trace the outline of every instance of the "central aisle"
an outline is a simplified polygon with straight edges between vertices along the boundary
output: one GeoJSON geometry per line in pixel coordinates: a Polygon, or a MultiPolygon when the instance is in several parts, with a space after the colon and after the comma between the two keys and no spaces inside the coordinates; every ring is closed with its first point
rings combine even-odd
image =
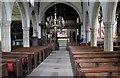
{"type": "Polygon", "coordinates": [[[64,47],[60,47],[60,50],[56,51],[52,51],[52,53],[46,58],[48,59],[46,59],[37,67],[32,71],[33,72],[28,75],[29,76],[47,76],[51,78],[51,76],[56,76],[54,77],[59,76],[70,76],[68,77],[72,78],[73,74],[70,60],[69,52],[65,50],[67,49],[64,47]]]}

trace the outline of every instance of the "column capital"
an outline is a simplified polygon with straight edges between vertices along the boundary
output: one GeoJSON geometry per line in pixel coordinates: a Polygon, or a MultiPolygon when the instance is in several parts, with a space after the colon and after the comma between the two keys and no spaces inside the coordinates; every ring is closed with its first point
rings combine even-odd
{"type": "Polygon", "coordinates": [[[111,25],[115,23],[116,22],[103,22],[104,24],[111,25]]]}
{"type": "Polygon", "coordinates": [[[23,31],[29,31],[30,27],[22,27],[23,31]]]}
{"type": "Polygon", "coordinates": [[[2,20],[0,18],[0,24],[2,24],[2,20]]]}
{"type": "Polygon", "coordinates": [[[105,25],[104,28],[112,28],[115,23],[113,22],[104,22],[103,24],[105,25]]]}
{"type": "Polygon", "coordinates": [[[87,29],[84,31],[89,32],[90,32],[91,29],[87,29]]]}
{"type": "Polygon", "coordinates": [[[1,23],[3,27],[9,27],[11,23],[11,21],[2,21],[1,23]]]}
{"type": "Polygon", "coordinates": [[[2,21],[0,21],[0,26],[2,26],[2,21]]]}
{"type": "Polygon", "coordinates": [[[33,35],[33,37],[38,37],[38,31],[36,30],[32,31],[34,32],[33,35]]]}

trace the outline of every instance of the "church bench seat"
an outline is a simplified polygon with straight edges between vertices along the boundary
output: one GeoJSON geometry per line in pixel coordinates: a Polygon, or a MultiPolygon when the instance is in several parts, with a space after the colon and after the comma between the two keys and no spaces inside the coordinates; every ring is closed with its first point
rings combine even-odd
{"type": "Polygon", "coordinates": [[[34,67],[37,66],[36,57],[36,56],[35,52],[2,52],[2,54],[5,53],[3,54],[7,54],[20,55],[29,55],[31,57],[29,58],[31,61],[32,63],[32,59],[34,61],[32,66],[34,67]]]}
{"type": "Polygon", "coordinates": [[[71,53],[74,55],[81,54],[79,55],[84,54],[120,54],[120,52],[116,51],[95,51],[97,52],[89,51],[75,51],[71,53]]]}
{"type": "Polygon", "coordinates": [[[43,58],[46,58],[51,52],[50,48],[51,49],[52,49],[52,45],[48,44],[48,46],[40,46],[32,47],[30,48],[35,48],[41,50],[45,51],[44,52],[44,56],[46,57],[43,58]]]}
{"type": "Polygon", "coordinates": [[[36,49],[40,51],[42,51],[43,56],[42,54],[43,57],[43,60],[49,55],[51,51],[48,46],[38,46],[34,47],[34,46],[29,48],[34,49],[36,49]]]}
{"type": "Polygon", "coordinates": [[[116,58],[96,58],[92,59],[82,59],[74,60],[78,63],[112,63],[110,62],[117,63],[118,62],[119,64],[120,60],[120,59],[116,58]]]}
{"type": "Polygon", "coordinates": [[[7,63],[0,63],[0,70],[2,70],[0,73],[0,78],[5,77],[9,76],[8,75],[8,69],[7,71],[8,68],[7,63]]]}
{"type": "Polygon", "coordinates": [[[110,74],[112,75],[111,76],[115,77],[114,78],[120,77],[120,72],[114,72],[110,74]],[[116,77],[116,76],[117,76],[118,77],[116,77]]]}
{"type": "Polygon", "coordinates": [[[28,47],[20,47],[11,51],[14,52],[23,52],[34,53],[34,62],[36,62],[35,65],[36,68],[37,64],[37,63],[41,62],[41,56],[40,51],[36,49],[32,49],[28,47]]]}
{"type": "Polygon", "coordinates": [[[19,51],[20,52],[35,52],[37,55],[36,59],[37,57],[37,63],[41,63],[48,55],[49,54],[51,53],[48,53],[48,47],[44,46],[34,46],[32,47],[20,47],[16,49],[13,50],[13,52],[19,51]]]}
{"type": "Polygon", "coordinates": [[[69,48],[74,49],[84,49],[88,48],[95,49],[103,49],[101,47],[93,46],[69,46],[69,48]]]}
{"type": "Polygon", "coordinates": [[[83,58],[91,58],[89,59],[94,58],[119,58],[120,56],[120,54],[83,54],[81,55],[74,55],[72,56],[76,59],[83,58]]]}
{"type": "Polygon", "coordinates": [[[87,46],[83,47],[79,46],[70,46],[69,49],[71,52],[96,52],[103,51],[103,48],[97,47],[93,47],[87,46]]]}
{"type": "Polygon", "coordinates": [[[120,51],[120,46],[113,46],[113,49],[116,51],[120,51]]]}
{"type": "Polygon", "coordinates": [[[7,63],[9,67],[8,66],[8,70],[9,72],[7,73],[11,73],[11,72],[16,74],[16,76],[23,76],[23,69],[21,59],[17,58],[2,58],[0,61],[0,62],[5,63],[7,63]]]}
{"type": "Polygon", "coordinates": [[[111,69],[104,69],[105,66],[106,67],[110,67],[114,66],[116,69],[116,66],[119,67],[120,65],[119,66],[120,60],[119,61],[120,53],[115,51],[113,52],[104,52],[102,48],[98,47],[82,46],[70,46],[69,49],[70,54],[72,61],[73,59],[72,64],[75,64],[73,65],[74,67],[76,63],[77,64],[77,68],[79,68],[79,71],[77,72],[81,72],[84,73],[87,77],[90,76],[88,77],[95,76],[99,76],[101,75],[106,76],[110,76],[114,73],[115,73],[114,75],[116,75],[117,72],[118,74],[119,72],[117,69],[114,71],[111,69]],[[103,69],[105,70],[97,70],[101,68],[102,69],[103,69]],[[111,72],[113,73],[108,73],[111,72]]]}
{"type": "MultiPolygon", "coordinates": [[[[80,71],[84,73],[85,75],[89,73],[89,74],[92,73],[92,74],[95,73],[93,74],[98,73],[107,73],[107,77],[109,75],[110,77],[112,73],[116,73],[116,72],[120,74],[120,69],[119,71],[120,67],[120,66],[114,66],[110,65],[106,65],[104,66],[95,67],[89,68],[80,68],[80,71]]],[[[94,74],[93,76],[95,76],[94,74]]]]}
{"type": "Polygon", "coordinates": [[[22,60],[23,69],[25,74],[29,74],[32,70],[32,63],[31,58],[32,60],[31,55],[21,55],[17,54],[19,55],[13,53],[9,53],[5,52],[6,53],[2,53],[2,58],[21,58],[22,60]]]}
{"type": "Polygon", "coordinates": [[[109,76],[109,73],[105,72],[101,72],[103,73],[85,73],[85,76],[89,77],[87,78],[92,77],[90,78],[94,77],[93,78],[99,77],[97,78],[109,78],[106,76],[109,76]]]}
{"type": "Polygon", "coordinates": [[[31,57],[32,65],[33,67],[37,67],[37,53],[35,52],[27,52],[23,51],[25,52],[21,51],[17,51],[19,52],[11,52],[11,53],[23,55],[30,55],[31,57]]]}
{"type": "Polygon", "coordinates": [[[115,58],[96,58],[92,59],[79,59],[74,61],[77,63],[78,63],[79,67],[95,67],[103,65],[119,65],[120,61],[119,59],[115,58]]]}

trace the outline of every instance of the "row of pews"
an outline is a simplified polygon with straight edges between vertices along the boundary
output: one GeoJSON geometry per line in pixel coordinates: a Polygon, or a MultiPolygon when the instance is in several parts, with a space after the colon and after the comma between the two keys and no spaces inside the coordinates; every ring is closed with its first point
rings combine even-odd
{"type": "Polygon", "coordinates": [[[2,73],[1,73],[3,78],[7,76],[8,77],[12,76],[12,77],[16,78],[18,77],[22,77],[27,75],[31,73],[34,68],[38,66],[38,64],[40,64],[43,60],[47,58],[53,49],[51,48],[54,47],[54,44],[52,43],[47,46],[40,46],[24,47],[17,47],[11,52],[0,52],[0,54],[2,58],[0,58],[0,63],[1,61],[0,67],[2,71],[2,73]]]}
{"type": "Polygon", "coordinates": [[[107,77],[114,78],[119,78],[120,76],[120,53],[119,51],[115,51],[105,52],[104,53],[103,48],[98,47],[84,46],[69,46],[69,50],[71,58],[71,59],[73,70],[75,77],[83,77],[87,78],[88,77],[92,77],[96,78],[98,77],[102,77],[109,78],[107,77]]]}

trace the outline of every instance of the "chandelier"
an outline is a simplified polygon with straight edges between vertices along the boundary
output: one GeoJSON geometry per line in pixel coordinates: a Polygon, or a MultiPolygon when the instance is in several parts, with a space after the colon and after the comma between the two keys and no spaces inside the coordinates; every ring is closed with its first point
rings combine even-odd
{"type": "Polygon", "coordinates": [[[47,17],[46,26],[48,28],[54,28],[55,29],[60,28],[61,29],[65,27],[65,22],[63,17],[61,16],[60,15],[57,19],[57,15],[56,8],[55,6],[54,18],[53,16],[49,16],[47,17]]]}

